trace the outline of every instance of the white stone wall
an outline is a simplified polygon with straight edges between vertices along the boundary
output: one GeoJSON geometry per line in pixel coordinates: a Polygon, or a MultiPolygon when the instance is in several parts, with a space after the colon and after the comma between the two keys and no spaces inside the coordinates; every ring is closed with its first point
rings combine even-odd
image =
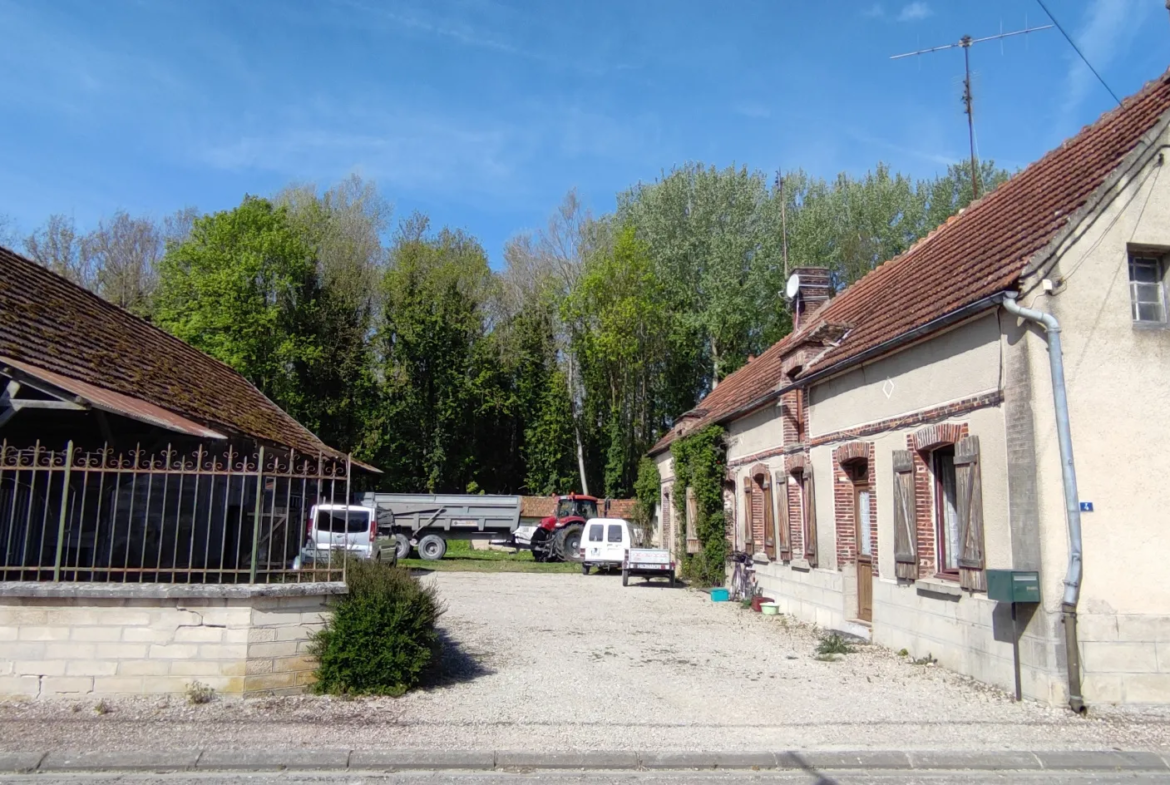
{"type": "Polygon", "coordinates": [[[843,610],[844,602],[845,575],[839,571],[819,568],[807,569],[793,567],[787,564],[756,562],[755,567],[756,581],[764,596],[774,599],[779,607],[779,612],[826,629],[842,629],[845,621],[843,610]]]}
{"type": "Polygon", "coordinates": [[[1153,614],[1080,613],[1077,618],[1081,654],[1082,676],[1082,693],[1088,703],[1170,704],[1170,616],[1153,614]]]}
{"type": "MultiPolygon", "coordinates": [[[[315,665],[307,650],[312,635],[323,625],[331,593],[241,597],[96,597],[92,596],[20,597],[0,595],[0,697],[103,696],[182,693],[196,680],[223,694],[282,694],[302,691],[311,681],[315,665]]],[[[124,587],[131,596],[143,587],[124,587]]],[[[194,587],[211,591],[221,587],[194,587]]]]}

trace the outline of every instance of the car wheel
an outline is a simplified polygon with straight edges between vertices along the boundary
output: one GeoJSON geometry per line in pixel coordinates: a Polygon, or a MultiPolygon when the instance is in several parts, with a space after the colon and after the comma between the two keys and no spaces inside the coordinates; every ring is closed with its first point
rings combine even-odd
{"type": "Polygon", "coordinates": [[[589,565],[583,563],[582,566],[582,575],[586,575],[586,576],[590,574],[590,569],[589,565]]]}
{"type": "Polygon", "coordinates": [[[628,582],[629,576],[627,571],[623,569],[622,574],[622,583],[623,587],[628,586],[628,582]]]}

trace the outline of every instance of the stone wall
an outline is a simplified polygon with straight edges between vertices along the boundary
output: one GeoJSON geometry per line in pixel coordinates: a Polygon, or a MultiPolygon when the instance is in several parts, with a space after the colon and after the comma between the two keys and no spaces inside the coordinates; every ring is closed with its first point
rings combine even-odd
{"type": "Polygon", "coordinates": [[[298,693],[311,683],[315,666],[307,651],[312,634],[321,628],[333,597],[346,591],[343,583],[313,583],[264,586],[203,586],[0,583],[0,697],[100,696],[183,693],[195,680],[221,693],[247,696],[298,693]]]}
{"type": "Polygon", "coordinates": [[[1088,703],[1170,704],[1170,616],[1151,614],[1125,614],[1080,612],[1078,616],[1078,630],[1081,654],[1083,696],[1088,703]]]}

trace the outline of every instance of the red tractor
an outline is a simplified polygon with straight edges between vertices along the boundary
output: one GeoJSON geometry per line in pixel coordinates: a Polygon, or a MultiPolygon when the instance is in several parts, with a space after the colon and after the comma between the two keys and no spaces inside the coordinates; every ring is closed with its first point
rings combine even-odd
{"type": "Polygon", "coordinates": [[[596,497],[578,494],[570,494],[566,496],[558,496],[556,514],[542,519],[539,525],[532,534],[530,545],[535,560],[539,562],[550,561],[565,561],[578,562],[582,560],[580,546],[586,520],[599,517],[599,501],[596,497]]]}

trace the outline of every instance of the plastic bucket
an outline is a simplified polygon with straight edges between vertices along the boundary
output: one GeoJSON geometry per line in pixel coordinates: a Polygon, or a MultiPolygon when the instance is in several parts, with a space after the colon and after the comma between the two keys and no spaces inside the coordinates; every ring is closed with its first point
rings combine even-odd
{"type": "Polygon", "coordinates": [[[763,615],[778,615],[778,604],[774,603],[761,603],[761,611],[763,615]]]}
{"type": "Polygon", "coordinates": [[[725,588],[717,588],[711,590],[711,600],[714,602],[725,602],[729,600],[729,590],[725,588]]]}

